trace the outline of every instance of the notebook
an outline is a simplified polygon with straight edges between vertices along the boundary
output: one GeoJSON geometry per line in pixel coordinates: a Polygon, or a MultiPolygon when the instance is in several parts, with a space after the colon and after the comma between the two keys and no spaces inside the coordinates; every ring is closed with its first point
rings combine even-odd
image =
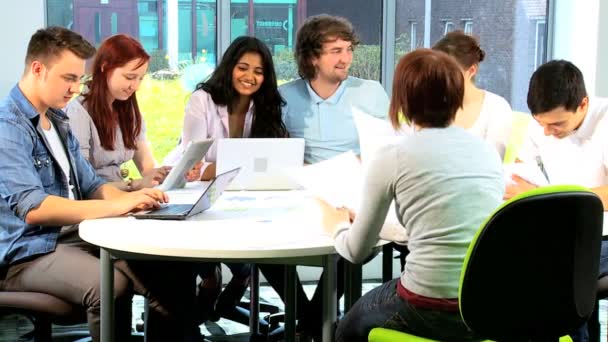
{"type": "Polygon", "coordinates": [[[217,154],[216,169],[218,173],[238,167],[242,168],[239,174],[230,185],[227,190],[284,190],[301,189],[300,185],[289,176],[288,169],[295,167],[302,167],[304,160],[304,151],[305,141],[301,138],[252,138],[236,139],[222,139],[217,141],[217,154]]]}
{"type": "Polygon", "coordinates": [[[239,172],[239,168],[234,169],[218,175],[212,180],[210,182],[205,190],[194,204],[169,204],[159,209],[133,214],[134,218],[141,219],[176,220],[184,220],[190,217],[206,210],[212,206],[239,172]]]}
{"type": "Polygon", "coordinates": [[[196,163],[202,160],[214,141],[213,139],[205,139],[203,140],[190,142],[186,148],[185,151],[175,166],[173,166],[170,172],[165,179],[162,184],[158,185],[157,188],[162,191],[167,191],[172,189],[181,188],[186,184],[186,175],[193,167],[196,163]]]}

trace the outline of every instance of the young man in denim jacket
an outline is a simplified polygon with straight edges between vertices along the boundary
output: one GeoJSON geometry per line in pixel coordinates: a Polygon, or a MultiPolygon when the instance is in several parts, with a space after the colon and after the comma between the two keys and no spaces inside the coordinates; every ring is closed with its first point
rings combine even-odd
{"type": "MultiPolygon", "coordinates": [[[[82,220],[122,215],[134,210],[156,207],[167,200],[167,196],[158,190],[148,189],[127,193],[105,184],[79,152],[79,144],[70,131],[67,116],[61,110],[80,88],[80,80],[85,70],[85,61],[95,53],[95,49],[78,34],[59,26],[39,30],[32,36],[28,46],[24,73],[20,81],[0,103],[0,158],[2,165],[0,176],[0,290],[36,292],[46,293],[73,304],[85,306],[91,336],[95,342],[99,340],[100,310],[100,289],[98,249],[78,238],[77,226],[82,220]]],[[[129,270],[125,262],[117,262],[114,285],[116,297],[126,294],[129,284],[129,270]]]]}

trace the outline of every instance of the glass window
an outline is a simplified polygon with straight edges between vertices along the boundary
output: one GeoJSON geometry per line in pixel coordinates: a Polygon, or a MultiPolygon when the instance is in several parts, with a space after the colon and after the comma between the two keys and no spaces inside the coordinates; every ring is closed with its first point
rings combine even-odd
{"type": "Polygon", "coordinates": [[[70,0],[47,0],[47,24],[67,27],[81,34],[97,47],[108,36],[118,33],[128,34],[138,39],[151,57],[148,70],[150,76],[142,84],[137,94],[139,103],[147,125],[148,138],[151,142],[155,156],[160,161],[175,146],[180,135],[185,102],[196,84],[208,76],[215,68],[216,34],[216,0],[70,0]]]}
{"type": "Polygon", "coordinates": [[[298,77],[297,68],[294,61],[293,54],[297,29],[308,16],[324,13],[346,17],[351,21],[361,39],[361,44],[355,51],[350,74],[360,78],[380,80],[380,61],[382,13],[382,1],[355,0],[349,1],[346,7],[344,2],[320,0],[250,0],[231,0],[231,40],[243,34],[255,36],[266,43],[273,54],[278,80],[282,83],[298,77]]]}
{"type": "MultiPolygon", "coordinates": [[[[162,57],[175,55],[177,59],[176,65],[180,64],[196,63],[202,58],[213,66],[215,59],[216,33],[215,22],[216,0],[143,0],[121,1],[77,0],[70,1],[60,0],[47,0],[47,21],[49,25],[56,25],[68,27],[80,33],[91,42],[97,45],[104,39],[112,34],[123,33],[138,38],[148,52],[162,57]],[[168,50],[168,39],[177,39],[177,54],[170,54],[168,50]],[[177,12],[177,20],[173,21],[168,19],[169,7],[177,12]]],[[[166,68],[163,61],[161,65],[166,68]]]]}
{"type": "Polygon", "coordinates": [[[450,21],[445,21],[444,24],[444,35],[454,30],[454,23],[450,21]]]}
{"type": "Polygon", "coordinates": [[[463,19],[463,30],[465,34],[472,35],[473,33],[473,21],[469,19],[463,19]]]}
{"type": "Polygon", "coordinates": [[[397,64],[400,58],[405,54],[410,51],[423,46],[425,31],[424,20],[425,0],[411,0],[409,1],[397,1],[396,5],[395,32],[396,36],[395,47],[395,64],[397,64]]]}
{"type": "Polygon", "coordinates": [[[412,22],[414,21],[410,22],[410,50],[413,50],[417,48],[416,40],[417,36],[417,26],[416,22],[412,22]]]}
{"type": "Polygon", "coordinates": [[[482,49],[486,52],[486,58],[481,64],[476,80],[478,86],[503,96],[509,101],[513,109],[519,111],[528,111],[526,101],[529,78],[536,67],[546,61],[546,24],[547,0],[516,0],[506,3],[499,0],[493,0],[482,2],[458,2],[451,0],[396,0],[396,44],[395,49],[397,54],[403,53],[403,46],[412,49],[413,45],[402,43],[404,37],[411,36],[410,22],[418,23],[417,38],[425,42],[415,46],[431,46],[446,33],[453,30],[462,30],[479,38],[482,49]],[[430,3],[431,8],[426,12],[425,4],[430,3]],[[428,26],[429,32],[425,31],[428,26]]]}
{"type": "Polygon", "coordinates": [[[535,58],[534,69],[541,65],[546,59],[546,19],[539,19],[536,21],[535,40],[535,54],[534,52],[535,58]]]}

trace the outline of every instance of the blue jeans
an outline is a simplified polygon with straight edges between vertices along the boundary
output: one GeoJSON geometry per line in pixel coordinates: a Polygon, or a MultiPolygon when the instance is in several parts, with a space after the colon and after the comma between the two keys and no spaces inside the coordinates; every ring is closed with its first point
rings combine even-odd
{"type": "Polygon", "coordinates": [[[457,340],[472,340],[476,337],[464,324],[458,311],[453,312],[419,308],[412,305],[398,295],[396,291],[397,282],[401,280],[397,278],[385,283],[370,291],[357,301],[351,309],[339,323],[336,333],[336,342],[351,341],[367,341],[368,335],[371,329],[378,327],[401,331],[422,337],[444,341],[457,340]]]}

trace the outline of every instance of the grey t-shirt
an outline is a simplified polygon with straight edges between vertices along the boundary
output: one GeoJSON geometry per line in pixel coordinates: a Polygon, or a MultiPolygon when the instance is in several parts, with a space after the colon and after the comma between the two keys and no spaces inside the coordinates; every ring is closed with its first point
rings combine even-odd
{"type": "Polygon", "coordinates": [[[336,250],[348,260],[360,262],[367,257],[378,240],[378,236],[392,200],[395,199],[397,215],[409,235],[408,246],[410,251],[401,280],[405,288],[419,295],[435,298],[457,298],[460,274],[465,255],[470,242],[480,225],[501,203],[505,187],[500,159],[496,150],[478,138],[458,127],[423,129],[405,137],[400,144],[386,147],[379,151],[371,165],[365,182],[363,203],[352,227],[336,232],[336,250]]]}
{"type": "MultiPolygon", "coordinates": [[[[102,147],[97,129],[91,117],[86,109],[82,105],[82,97],[78,97],[69,102],[65,110],[70,120],[70,126],[73,133],[79,142],[82,155],[88,160],[96,171],[98,175],[108,181],[121,181],[120,166],[134,157],[135,150],[127,149],[124,145],[121,131],[117,126],[114,150],[107,150],[102,147]]],[[[145,128],[145,124],[142,119],[142,129],[136,141],[146,141],[145,128]]]]}

